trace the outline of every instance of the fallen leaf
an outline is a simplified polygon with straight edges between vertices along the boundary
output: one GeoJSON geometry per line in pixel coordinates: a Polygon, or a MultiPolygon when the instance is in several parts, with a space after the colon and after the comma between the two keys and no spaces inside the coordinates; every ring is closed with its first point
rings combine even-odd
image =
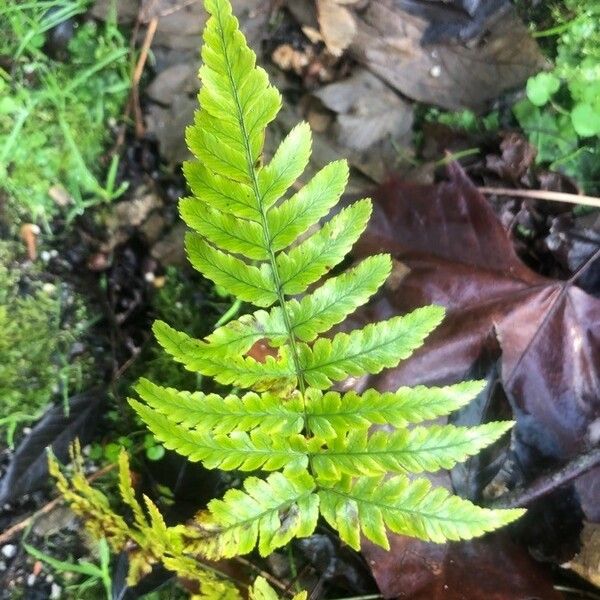
{"type": "Polygon", "coordinates": [[[523,136],[515,132],[511,132],[504,136],[500,145],[501,155],[491,154],[486,157],[486,164],[487,168],[498,175],[501,179],[510,181],[515,184],[519,183],[534,163],[537,152],[535,147],[528,142],[523,136]]]}
{"type": "Polygon", "coordinates": [[[585,523],[581,536],[581,549],[575,557],[570,561],[562,566],[565,568],[569,568],[594,585],[600,588],[600,526],[597,524],[585,523]]]}
{"type": "Polygon", "coordinates": [[[535,41],[512,8],[491,26],[485,39],[469,46],[454,42],[442,43],[424,43],[425,32],[430,24],[426,19],[411,14],[403,8],[406,3],[396,0],[380,0],[369,4],[365,11],[355,15],[357,30],[348,50],[351,56],[403,94],[418,101],[436,105],[452,110],[464,108],[483,109],[488,102],[507,90],[524,84],[528,77],[543,68],[546,64],[535,41]]]}
{"type": "MultiPolygon", "coordinates": [[[[600,410],[600,301],[580,289],[573,280],[564,281],[545,278],[532,271],[521,262],[507,233],[489,205],[456,164],[449,168],[450,181],[434,186],[422,186],[395,181],[381,188],[376,197],[376,207],[371,224],[359,247],[360,255],[389,251],[410,270],[395,291],[389,291],[370,311],[382,315],[404,313],[418,306],[433,303],[444,305],[448,312],[443,324],[411,358],[378,378],[380,389],[394,389],[400,385],[448,383],[464,379],[477,361],[485,357],[488,365],[500,358],[502,385],[512,406],[517,422],[513,434],[515,450],[526,473],[534,474],[540,456],[558,462],[567,460],[597,444],[597,423],[600,410]]],[[[590,520],[600,519],[600,511],[595,494],[600,482],[600,468],[579,478],[576,483],[584,511],[590,520]]]]}
{"type": "Polygon", "coordinates": [[[317,12],[318,20],[322,37],[329,52],[335,56],[341,56],[342,52],[351,44],[356,32],[356,23],[353,14],[346,8],[334,0],[317,0],[317,12]]]}
{"type": "Polygon", "coordinates": [[[17,447],[6,472],[0,481],[0,503],[9,502],[44,486],[48,475],[47,448],[50,447],[60,461],[66,461],[68,457],[68,449],[71,442],[78,437],[83,445],[88,444],[96,427],[100,407],[105,398],[101,391],[96,389],[73,397],[69,403],[69,414],[66,416],[63,404],[52,406],[17,447]]]}
{"type": "Polygon", "coordinates": [[[505,536],[498,534],[469,542],[450,543],[443,545],[424,542],[401,536],[390,536],[391,550],[387,552],[378,546],[363,541],[363,553],[372,569],[374,577],[384,598],[400,598],[414,600],[528,600],[536,599],[559,600],[563,596],[554,590],[548,571],[533,561],[525,549],[513,543],[505,536]]]}
{"type": "Polygon", "coordinates": [[[411,154],[413,113],[412,107],[408,102],[401,98],[387,85],[374,75],[365,69],[357,68],[349,78],[323,87],[313,94],[327,109],[336,113],[336,117],[330,128],[329,137],[354,166],[376,181],[383,181],[389,174],[389,170],[397,166],[400,156],[399,148],[404,149],[406,154],[411,154]]]}

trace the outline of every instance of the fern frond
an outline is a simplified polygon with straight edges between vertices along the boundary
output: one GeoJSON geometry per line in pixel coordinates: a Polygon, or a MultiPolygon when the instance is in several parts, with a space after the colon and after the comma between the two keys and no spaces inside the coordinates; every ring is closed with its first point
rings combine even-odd
{"type": "Polygon", "coordinates": [[[289,435],[301,432],[304,426],[302,406],[300,398],[283,403],[279,396],[271,393],[262,394],[248,393],[242,396],[230,395],[224,397],[214,394],[193,393],[159,386],[142,377],[135,387],[138,394],[150,407],[166,417],[172,422],[200,432],[210,431],[214,434],[228,434],[235,430],[248,431],[259,427],[263,433],[289,435]]]}
{"type": "Polygon", "coordinates": [[[266,126],[275,116],[281,107],[281,97],[278,91],[270,85],[265,71],[256,65],[256,58],[239,30],[237,20],[232,14],[230,3],[219,0],[207,0],[205,5],[210,15],[203,34],[204,42],[202,53],[203,64],[200,70],[200,76],[203,82],[199,97],[201,107],[200,120],[203,113],[215,118],[200,122],[200,126],[187,128],[187,142],[192,152],[213,172],[237,181],[250,182],[253,176],[248,170],[259,160],[266,126]],[[223,143],[220,131],[226,131],[229,138],[229,143],[223,143]]]}
{"type": "Polygon", "coordinates": [[[319,389],[330,387],[333,381],[340,381],[350,376],[361,376],[368,373],[373,374],[378,373],[385,368],[396,366],[399,361],[406,358],[423,343],[426,336],[439,325],[445,313],[442,307],[432,305],[415,310],[407,315],[371,324],[360,330],[355,330],[349,334],[339,333],[333,339],[319,338],[312,348],[306,345],[300,345],[299,349],[301,370],[309,385],[319,389]]]}
{"type": "Polygon", "coordinates": [[[242,600],[242,595],[234,584],[222,577],[218,577],[215,573],[202,566],[195,559],[182,555],[174,557],[168,556],[164,558],[163,563],[166,568],[174,572],[180,577],[184,579],[196,581],[199,585],[199,592],[191,596],[191,600],[242,600]]]}
{"type": "MultiPolygon", "coordinates": [[[[431,490],[427,480],[410,481],[403,475],[384,480],[383,473],[446,469],[496,440],[510,424],[493,423],[470,429],[450,426],[408,429],[404,426],[450,413],[465,404],[482,389],[482,381],[441,388],[402,388],[395,392],[323,393],[334,382],[391,368],[414,352],[443,318],[444,310],[434,305],[350,332],[320,338],[375,294],[392,270],[390,256],[374,256],[305,292],[341,262],[364,230],[371,213],[371,200],[358,200],[321,224],[340,198],[349,175],[344,160],[326,166],[298,191],[290,192],[311,159],[311,128],[302,122],[286,136],[267,165],[262,160],[265,129],[281,107],[281,99],[243,38],[228,0],[204,0],[210,17],[205,28],[199,111],[187,133],[188,145],[198,160],[183,166],[194,197],[181,201],[181,215],[193,231],[186,236],[186,251],[195,269],[238,298],[260,308],[227,324],[200,341],[157,321],[153,330],[162,347],[186,368],[214,378],[219,383],[266,393],[206,394],[181,392],[142,381],[137,389],[145,403],[129,401],[157,438],[167,447],[210,468],[275,471],[264,480],[248,477],[242,490],[229,490],[222,500],[213,500],[192,546],[213,559],[250,552],[258,541],[262,555],[314,530],[319,510],[353,548],[359,545],[360,531],[377,543],[387,546],[386,529],[435,541],[474,537],[515,519],[520,512],[483,510],[442,490],[431,490]],[[274,350],[259,361],[247,355],[254,344],[263,340],[274,350]],[[373,423],[398,427],[394,433],[370,432],[373,423]]],[[[161,538],[166,535],[163,525],[151,505],[143,512],[123,482],[125,492],[138,521],[148,513],[152,530],[161,538]]],[[[258,583],[256,591],[270,600],[268,586],[258,583]]]]}
{"type": "Polygon", "coordinates": [[[288,353],[281,353],[277,359],[267,355],[264,364],[249,357],[234,356],[218,353],[206,353],[203,343],[187,335],[172,328],[165,323],[157,320],[152,327],[159,344],[178,362],[181,362],[187,369],[214,377],[216,381],[225,385],[231,384],[244,388],[250,388],[260,391],[270,389],[286,389],[294,386],[296,382],[296,375],[288,353]]]}
{"type": "Polygon", "coordinates": [[[249,185],[234,181],[211,172],[200,162],[186,161],[183,166],[183,172],[195,198],[202,199],[202,202],[224,213],[229,213],[236,217],[242,218],[260,223],[261,219],[261,214],[252,189],[249,185]]]}
{"type": "Polygon", "coordinates": [[[122,500],[131,508],[137,527],[142,530],[148,527],[148,524],[145,515],[141,506],[136,498],[134,489],[131,480],[131,476],[128,456],[126,452],[121,451],[118,458],[119,470],[119,489],[122,500]]]}
{"type": "Polygon", "coordinates": [[[262,469],[268,471],[276,470],[286,467],[290,469],[306,467],[308,460],[306,441],[303,436],[296,436],[269,435],[261,431],[254,431],[249,434],[241,431],[236,431],[229,435],[216,434],[189,429],[172,421],[157,411],[133,399],[129,399],[129,403],[140,416],[158,440],[167,448],[176,451],[193,462],[201,461],[207,469],[219,468],[223,470],[240,470],[245,471],[262,469]]]}
{"type": "Polygon", "coordinates": [[[270,163],[258,170],[257,183],[261,206],[266,211],[282,197],[303,172],[308,164],[311,152],[311,144],[312,140],[311,131],[308,123],[302,122],[292,129],[277,149],[270,163]]]}
{"type": "Polygon", "coordinates": [[[428,428],[420,427],[410,430],[402,429],[392,433],[380,430],[370,435],[366,428],[352,430],[349,434],[338,437],[329,444],[328,448],[311,457],[311,464],[319,478],[334,480],[340,480],[343,474],[376,476],[388,472],[410,472],[414,473],[433,472],[443,468],[449,469],[493,443],[512,427],[513,422],[493,422],[474,427],[456,427],[452,425],[432,426],[428,428]]]}
{"type": "Polygon", "coordinates": [[[112,511],[107,497],[101,492],[93,488],[84,476],[79,446],[76,441],[71,452],[71,456],[74,467],[74,471],[69,482],[61,471],[59,464],[52,452],[48,454],[49,473],[54,479],[62,497],[68,502],[74,512],[83,517],[86,529],[97,539],[104,537],[115,551],[119,551],[124,547],[129,538],[129,529],[124,519],[112,511]]]}
{"type": "Polygon", "coordinates": [[[342,539],[353,548],[360,550],[360,532],[373,542],[389,550],[386,528],[395,533],[440,543],[449,540],[470,539],[503,526],[517,519],[525,512],[521,509],[493,510],[479,507],[464,499],[451,495],[444,488],[432,488],[429,480],[421,479],[410,481],[406,476],[398,475],[388,479],[381,477],[361,477],[354,480],[347,478],[328,488],[324,487],[318,491],[321,513],[331,526],[339,532],[342,539]]]}
{"type": "Polygon", "coordinates": [[[235,489],[229,490],[221,500],[212,500],[209,504],[210,515],[200,525],[206,536],[200,549],[210,558],[227,557],[245,554],[253,550],[257,543],[261,555],[266,556],[277,548],[286,545],[293,537],[305,537],[313,533],[317,523],[318,513],[318,496],[314,493],[315,485],[311,476],[306,472],[292,474],[275,472],[269,475],[265,481],[251,476],[244,481],[244,491],[235,489]]]}
{"type": "Polygon", "coordinates": [[[324,394],[320,391],[309,389],[306,395],[306,409],[309,429],[316,435],[326,439],[334,438],[356,428],[361,429],[372,424],[389,424],[399,428],[411,423],[417,423],[448,414],[465,405],[478,395],[485,386],[485,381],[469,381],[443,387],[417,386],[413,388],[402,387],[396,392],[382,393],[370,388],[361,394],[351,391],[342,395],[337,392],[328,392],[324,394]]]}

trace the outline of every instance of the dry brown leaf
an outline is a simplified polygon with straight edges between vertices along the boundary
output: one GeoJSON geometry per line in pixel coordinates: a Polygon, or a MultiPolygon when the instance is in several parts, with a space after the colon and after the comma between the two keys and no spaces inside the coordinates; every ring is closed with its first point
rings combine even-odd
{"type": "Polygon", "coordinates": [[[356,15],[357,32],[348,50],[351,55],[406,96],[422,102],[438,105],[451,110],[463,108],[483,109],[488,101],[498,96],[505,90],[522,85],[528,77],[545,66],[545,62],[535,41],[512,9],[491,27],[485,39],[471,46],[455,42],[451,43],[421,44],[429,22],[401,9],[401,3],[394,0],[379,0],[370,3],[366,10],[356,15]]]}
{"type": "Polygon", "coordinates": [[[581,550],[570,562],[563,565],[564,568],[569,568],[594,585],[600,587],[600,525],[591,523],[585,523],[581,536],[581,550]]]}
{"type": "Polygon", "coordinates": [[[351,44],[356,32],[356,22],[353,15],[348,9],[332,0],[317,0],[317,12],[321,33],[326,46],[330,53],[336,56],[341,56],[342,52],[351,44]]]}

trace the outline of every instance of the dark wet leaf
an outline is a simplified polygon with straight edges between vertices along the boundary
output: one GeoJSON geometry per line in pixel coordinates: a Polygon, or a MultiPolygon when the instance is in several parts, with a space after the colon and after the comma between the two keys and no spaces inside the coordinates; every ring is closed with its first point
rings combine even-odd
{"type": "MultiPolygon", "coordinates": [[[[559,462],[575,456],[597,443],[597,417],[600,410],[600,301],[577,287],[576,282],[547,279],[533,272],[519,260],[509,237],[489,205],[456,164],[449,168],[450,181],[436,186],[423,186],[394,182],[380,190],[372,224],[361,244],[363,255],[388,250],[409,272],[371,309],[378,316],[406,312],[418,306],[433,303],[444,305],[448,310],[446,321],[429,339],[427,344],[409,360],[378,378],[381,389],[392,389],[401,384],[445,383],[464,379],[477,361],[492,362],[500,358],[501,381],[518,421],[514,431],[515,451],[526,473],[534,473],[540,456],[559,462]]],[[[598,469],[580,478],[576,484],[584,510],[590,519],[600,518],[600,508],[594,496],[600,474],[598,469]]]]}
{"type": "Polygon", "coordinates": [[[536,42],[511,7],[490,26],[485,38],[475,43],[424,43],[424,36],[429,24],[427,20],[409,13],[404,2],[397,0],[381,0],[369,3],[366,9],[356,14],[357,30],[348,52],[363,65],[409,98],[450,109],[470,108],[476,110],[484,108],[487,102],[509,89],[523,85],[529,76],[542,69],[545,63],[536,42]]]}
{"type": "Polygon", "coordinates": [[[95,430],[100,407],[105,399],[105,394],[96,389],[74,396],[69,402],[69,416],[65,415],[63,405],[56,405],[51,407],[18,446],[13,456],[6,473],[0,482],[0,503],[10,502],[27,493],[40,489],[45,485],[48,474],[46,449],[50,446],[60,461],[67,461],[69,444],[77,437],[83,445],[89,442],[95,430]]]}
{"type": "Polygon", "coordinates": [[[502,180],[506,180],[517,184],[526,174],[534,162],[536,154],[536,149],[522,135],[512,132],[505,135],[500,145],[501,154],[500,156],[492,154],[486,157],[486,164],[488,169],[498,175],[502,180]]]}
{"type": "Polygon", "coordinates": [[[458,40],[467,41],[483,34],[496,18],[500,18],[510,5],[509,0],[453,0],[447,1],[413,0],[401,0],[401,6],[411,13],[425,18],[429,23],[423,37],[423,44],[446,42],[458,40]]]}
{"type": "Polygon", "coordinates": [[[423,542],[400,536],[392,536],[391,541],[391,551],[387,552],[376,546],[369,545],[365,553],[379,587],[385,598],[404,598],[413,600],[559,600],[563,596],[554,590],[548,572],[533,561],[525,549],[512,543],[505,537],[497,534],[479,540],[442,545],[423,542]]]}

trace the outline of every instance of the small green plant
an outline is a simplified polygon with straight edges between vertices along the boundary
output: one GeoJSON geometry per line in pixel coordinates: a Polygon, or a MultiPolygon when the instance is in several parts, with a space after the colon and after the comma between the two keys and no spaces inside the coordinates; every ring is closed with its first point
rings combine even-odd
{"type": "Polygon", "coordinates": [[[83,302],[66,286],[45,282],[33,265],[26,267],[16,259],[18,255],[16,244],[0,240],[0,357],[0,430],[12,446],[14,434],[20,426],[37,419],[52,400],[61,398],[66,402],[70,393],[79,391],[85,382],[89,380],[91,371],[91,360],[89,354],[84,353],[74,359],[69,357],[73,344],[81,339],[87,326],[87,313],[83,302]]]}
{"type": "MultiPolygon", "coordinates": [[[[205,0],[210,16],[203,35],[200,102],[201,108],[187,134],[188,145],[198,160],[183,165],[194,196],[181,200],[181,214],[192,230],[185,241],[192,266],[235,297],[259,309],[223,325],[201,341],[158,321],[154,326],[155,336],[169,354],[188,369],[235,389],[229,394],[180,391],[142,379],[136,388],[144,403],[131,398],[129,402],[162,445],[212,469],[267,472],[266,476],[246,477],[242,489],[230,489],[222,499],[216,499],[190,524],[164,530],[159,514],[147,499],[146,505],[153,528],[161,531],[160,540],[148,531],[144,539],[133,538],[167,566],[182,573],[180,554],[214,559],[250,553],[256,546],[263,557],[297,537],[311,536],[321,515],[349,546],[359,550],[361,535],[387,549],[389,531],[438,542],[472,538],[516,520],[523,510],[488,510],[431,485],[429,480],[409,475],[449,468],[498,439],[513,423],[495,422],[469,428],[446,425],[407,427],[448,413],[466,404],[482,390],[483,382],[473,381],[440,388],[414,387],[383,393],[370,389],[362,393],[328,391],[334,383],[391,368],[418,348],[445,316],[442,307],[430,306],[349,332],[324,335],[375,294],[391,272],[390,256],[375,255],[323,282],[323,277],[342,261],[365,228],[371,212],[371,201],[365,198],[346,207],[321,226],[316,225],[339,201],[349,174],[345,160],[328,164],[296,193],[285,196],[307,165],[311,151],[311,134],[307,123],[298,124],[286,137],[269,163],[262,164],[262,151],[266,127],[280,111],[281,99],[239,30],[228,0],[205,0]],[[253,352],[259,342],[263,352],[253,352]]],[[[125,527],[110,512],[88,521],[102,534],[125,527]]],[[[83,515],[95,511],[94,498],[83,507],[62,478],[58,487],[83,515]]],[[[138,527],[145,517],[123,485],[138,527]]]]}
{"type": "Polygon", "coordinates": [[[93,588],[101,584],[104,590],[106,600],[112,600],[112,581],[110,569],[110,549],[105,539],[102,537],[98,543],[98,549],[99,565],[83,560],[77,562],[69,561],[61,561],[47,554],[28,544],[23,543],[23,546],[27,553],[34,558],[43,562],[50,566],[56,573],[71,573],[81,575],[84,579],[75,586],[80,598],[84,596],[80,595],[89,592],[90,588],[93,588]]]}
{"type": "Polygon", "coordinates": [[[57,0],[14,3],[0,1],[0,54],[11,68],[0,68],[0,189],[8,199],[12,218],[34,220],[46,226],[53,217],[60,213],[70,219],[81,212],[88,206],[113,199],[123,193],[125,187],[115,185],[117,157],[107,167],[106,182],[100,182],[98,165],[110,132],[108,124],[120,115],[129,87],[129,47],[112,20],[101,26],[92,21],[80,25],[69,43],[67,60],[63,61],[50,58],[43,50],[47,34],[52,28],[86,10],[90,0],[57,0]]]}
{"type": "Polygon", "coordinates": [[[515,105],[513,111],[519,123],[538,150],[537,161],[563,171],[580,182],[587,191],[592,192],[599,190],[600,124],[600,5],[596,2],[583,2],[579,0],[568,0],[563,4],[567,14],[557,14],[558,26],[544,32],[538,32],[538,36],[558,36],[555,64],[551,71],[539,73],[528,80],[526,90],[527,97],[515,105]]]}

